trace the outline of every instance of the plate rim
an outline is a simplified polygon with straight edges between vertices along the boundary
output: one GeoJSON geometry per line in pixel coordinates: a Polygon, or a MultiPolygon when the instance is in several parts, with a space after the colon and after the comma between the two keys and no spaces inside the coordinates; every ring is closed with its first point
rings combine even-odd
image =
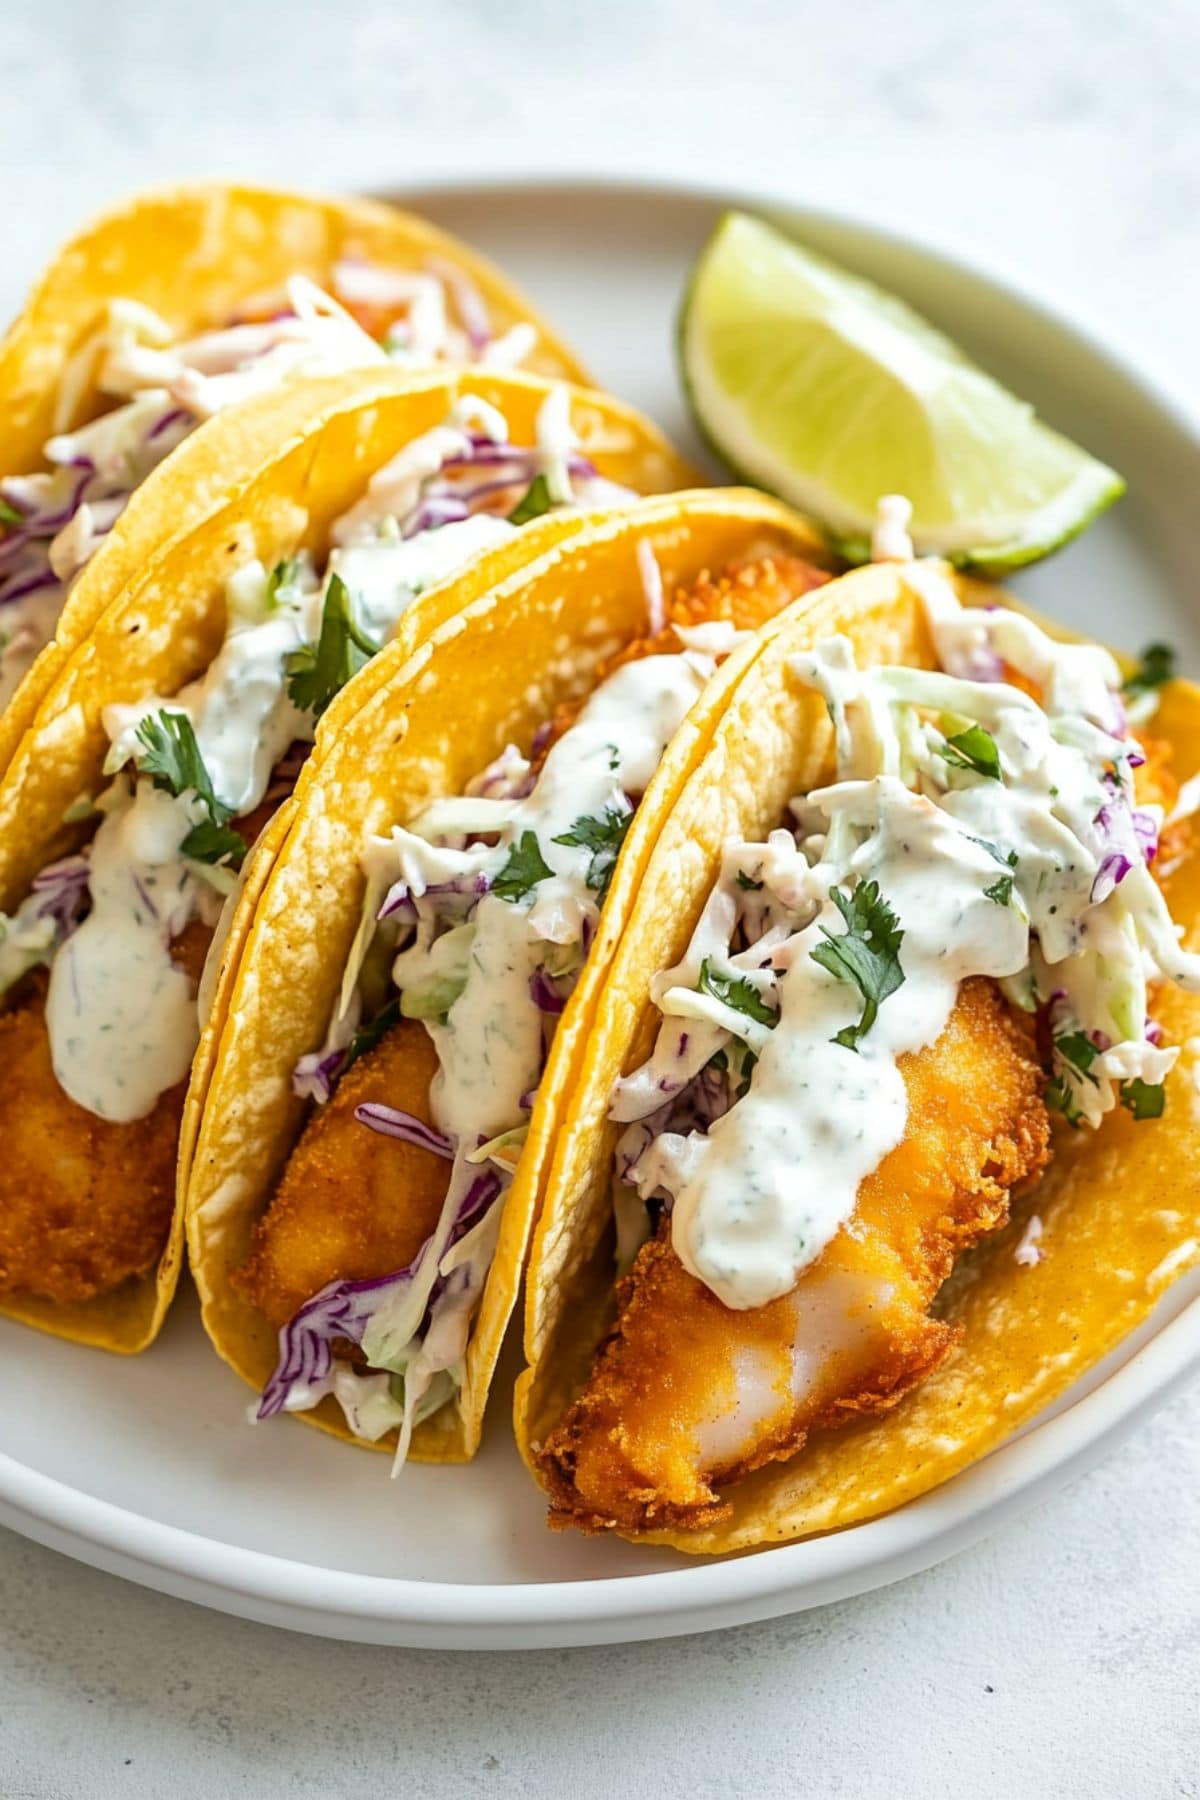
{"type": "Polygon", "coordinates": [[[1025,1434],[899,1510],[824,1536],[665,1571],[582,1580],[520,1583],[446,1583],[337,1570],[223,1542],[97,1498],[0,1453],[0,1508],[4,1522],[36,1539],[35,1522],[48,1528],[57,1549],[59,1538],[99,1549],[121,1565],[118,1572],[152,1587],[155,1575],[169,1577],[209,1605],[223,1602],[189,1590],[213,1586],[247,1616],[340,1636],[348,1626],[391,1627],[385,1641],[438,1643],[446,1647],[533,1647],[539,1644],[596,1643],[648,1635],[675,1635],[787,1612],[804,1588],[822,1587],[815,1604],[869,1590],[922,1569],[977,1541],[1050,1477],[1080,1474],[1183,1385],[1200,1361],[1200,1294],[1093,1391],[1025,1434]],[[985,1498],[961,1511],[957,1503],[978,1488],[985,1498]],[[500,1633],[504,1644],[480,1643],[480,1635],[500,1633]]]}
{"type": "MultiPolygon", "coordinates": [[[[869,1590],[923,1569],[977,1540],[1053,1480],[1059,1486],[1103,1455],[1177,1391],[1200,1364],[1200,1289],[1094,1389],[933,1490],[894,1512],[824,1536],[664,1571],[546,1582],[452,1583],[338,1570],[231,1543],[152,1518],[83,1491],[0,1451],[0,1521],[24,1535],[145,1585],[253,1618],[326,1635],[451,1648],[586,1644],[679,1634],[781,1614],[869,1590]]],[[[574,192],[599,197],[702,201],[718,208],[785,209],[792,217],[860,235],[978,286],[1084,349],[1180,435],[1200,450],[1200,404],[1167,390],[1122,340],[1092,319],[1073,315],[1045,290],[917,232],[897,229],[863,211],[821,206],[784,187],[728,187],[695,174],[613,174],[589,168],[550,176],[539,170],[503,168],[475,176],[430,174],[377,192],[411,206],[495,195],[566,198],[574,192]]]]}

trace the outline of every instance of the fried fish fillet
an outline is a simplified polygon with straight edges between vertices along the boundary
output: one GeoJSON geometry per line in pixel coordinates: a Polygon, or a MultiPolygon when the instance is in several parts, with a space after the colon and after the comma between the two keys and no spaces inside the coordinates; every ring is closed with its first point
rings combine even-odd
{"type": "MultiPolygon", "coordinates": [[[[63,1091],[54,1075],[45,1016],[46,977],[33,978],[21,1003],[0,1018],[0,1296],[23,1295],[62,1304],[85,1301],[153,1268],[162,1252],[174,1207],[177,1146],[186,1081],[161,1094],[151,1114],[126,1124],[103,1120],[76,1104],[63,1091]]],[[[173,958],[197,982],[210,934],[200,923],[191,924],[173,946],[173,958]]]]}
{"type": "MultiPolygon", "coordinates": [[[[429,1089],[438,1066],[430,1037],[419,1022],[403,1022],[349,1069],[330,1102],[316,1112],[297,1143],[268,1211],[256,1227],[248,1260],[233,1278],[236,1288],[276,1326],[287,1322],[302,1304],[332,1280],[367,1279],[403,1268],[412,1260],[436,1223],[447,1185],[448,1165],[432,1153],[374,1133],[355,1119],[355,1107],[367,1100],[398,1107],[431,1124],[429,1089]]],[[[678,654],[684,646],[673,627],[727,619],[738,629],[752,629],[830,576],[797,558],[781,557],[734,567],[715,578],[705,573],[692,588],[676,594],[667,612],[671,622],[656,635],[632,643],[598,673],[598,682],[627,661],[654,654],[678,654]]],[[[546,748],[572,725],[583,704],[582,699],[559,708],[546,748]]]]}
{"type": "Polygon", "coordinates": [[[436,1225],[448,1184],[450,1164],[433,1152],[375,1132],[355,1119],[355,1108],[368,1101],[397,1107],[432,1125],[430,1087],[438,1066],[431,1038],[420,1022],[403,1020],[348,1069],[329,1102],[313,1114],[292,1153],[270,1207],[256,1227],[248,1260],[232,1278],[236,1288],[275,1325],[281,1325],[329,1281],[369,1279],[407,1267],[436,1225]]]}
{"type": "Polygon", "coordinates": [[[551,1523],[591,1530],[702,1529],[729,1513],[719,1490],[767,1462],[793,1456],[813,1429],[889,1408],[946,1357],[958,1338],[954,1327],[929,1315],[930,1305],[961,1251],[1006,1222],[1011,1187],[1038,1174],[1049,1159],[1049,1129],[1033,1035],[1027,1020],[1009,1009],[992,983],[977,977],[964,983],[947,1027],[933,1046],[899,1060],[909,1098],[906,1137],[860,1186],[856,1212],[790,1294],[755,1310],[733,1311],[684,1269],[670,1245],[669,1221],[642,1250],[618,1290],[619,1317],[582,1393],[539,1449],[537,1460],[551,1494],[551,1523]]]}

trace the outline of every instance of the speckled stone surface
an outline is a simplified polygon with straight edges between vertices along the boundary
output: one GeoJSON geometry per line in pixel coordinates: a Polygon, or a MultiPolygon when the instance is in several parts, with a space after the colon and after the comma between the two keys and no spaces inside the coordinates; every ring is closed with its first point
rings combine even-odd
{"type": "MultiPolygon", "coordinates": [[[[637,0],[585,8],[524,1],[338,7],[318,1],[6,0],[0,32],[0,166],[6,198],[0,304],[10,308],[43,256],[81,215],[128,187],[181,174],[234,173],[300,183],[394,188],[431,173],[604,171],[707,175],[726,185],[791,182],[799,198],[852,208],[972,255],[1058,299],[1200,408],[1200,357],[1195,328],[1200,179],[1200,11],[1192,0],[978,0],[860,0],[840,6],[790,0],[637,0]]],[[[1138,1797],[1200,1794],[1200,1391],[1166,1408],[1103,1466],[990,1542],[902,1586],[789,1621],[657,1645],[488,1658],[336,1646],[237,1622],[135,1589],[0,1533],[0,1794],[7,1800],[306,1795],[753,1795],[1138,1797]]]]}

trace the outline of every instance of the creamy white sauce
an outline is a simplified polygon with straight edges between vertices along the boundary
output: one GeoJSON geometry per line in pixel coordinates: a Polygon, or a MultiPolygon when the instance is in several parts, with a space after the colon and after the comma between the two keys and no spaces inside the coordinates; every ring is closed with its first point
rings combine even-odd
{"type": "Polygon", "coordinates": [[[651,992],[665,1018],[653,1058],[617,1087],[612,1116],[633,1122],[621,1145],[641,1196],[672,1200],[672,1242],[685,1266],[733,1309],[760,1306],[789,1292],[854,1211],[859,1185],[903,1138],[908,1106],[897,1059],[932,1044],[946,1026],[963,979],[977,974],[1010,983],[1023,1004],[1051,1000],[1055,1044],[1085,1042],[1082,1069],[1060,1052],[1055,1068],[1073,1117],[1095,1124],[1130,1080],[1160,1084],[1179,1053],[1145,1038],[1147,975],[1164,974],[1197,991],[1200,962],[1184,954],[1137,844],[1127,746],[1111,733],[1119,674],[1105,651],[1055,643],[1027,620],[1004,610],[964,613],[948,583],[918,565],[919,581],[943,670],[987,655],[993,677],[986,681],[908,669],[857,670],[845,639],[793,660],[796,676],[823,692],[835,724],[840,780],[796,803],[799,833],[775,832],[766,844],[733,844],[683,963],[656,978],[651,992]],[[847,895],[874,881],[903,935],[898,954],[903,983],[880,1000],[876,1020],[853,1047],[833,1041],[864,1016],[860,989],[813,960],[812,952],[847,930],[831,892],[847,895]],[[731,1039],[758,1057],[745,1092],[705,1129],[670,1130],[672,1101],[731,1039]],[[751,987],[777,1015],[773,1026],[711,991],[713,977],[751,987]],[[1045,709],[999,678],[1001,658],[1042,686],[1045,709]],[[749,921],[745,950],[730,946],[739,919],[749,921]],[[998,757],[1001,780],[987,775],[988,757],[998,757]],[[985,765],[961,766],[967,750],[985,765]]]}
{"type": "Polygon", "coordinates": [[[786,1293],[853,1212],[859,1184],[903,1138],[908,1108],[897,1057],[935,1041],[949,1018],[960,983],[968,974],[1010,975],[1027,961],[1027,932],[1015,910],[986,900],[983,890],[1000,872],[986,852],[962,843],[944,814],[888,776],[859,786],[862,807],[875,815],[875,834],[854,870],[860,881],[878,879],[905,932],[901,954],[906,983],[880,1005],[877,1022],[856,1051],[831,1041],[862,1014],[861,996],[810,958],[827,928],[837,936],[844,928],[835,906],[827,902],[810,925],[789,941],[779,1023],[764,1039],[749,1095],[689,1144],[685,1179],[675,1196],[671,1237],[683,1264],[730,1306],[755,1307],[786,1293]]]}
{"type": "Polygon", "coordinates": [[[54,1072],[61,1087],[76,1103],[102,1118],[123,1123],[146,1115],[162,1093],[187,1075],[197,1033],[192,981],[170,959],[169,944],[187,922],[195,906],[195,868],[179,855],[180,845],[199,815],[192,803],[157,790],[144,780],[132,785],[124,777],[109,797],[108,810],[90,849],[91,913],[62,947],[51,966],[46,1015],[54,1072]]]}
{"type": "MultiPolygon", "coordinates": [[[[543,1046],[541,1016],[529,993],[530,977],[546,960],[550,946],[577,943],[598,914],[594,891],[587,886],[591,850],[555,843],[582,818],[602,818],[607,811],[628,812],[627,795],[641,795],[652,779],[667,744],[703,687],[704,680],[685,656],[647,657],[622,666],[594,692],[572,727],[549,751],[533,792],[523,800],[452,799],[435,803],[407,829],[397,828],[390,839],[395,873],[419,897],[428,885],[473,873],[494,880],[529,832],[549,873],[516,902],[488,894],[478,904],[467,980],[444,1025],[432,1027],[440,1065],[433,1095],[436,1123],[468,1149],[522,1122],[520,1096],[537,1085],[543,1046]],[[500,844],[456,851],[427,841],[456,831],[500,831],[500,844]]],[[[394,970],[398,987],[410,989],[430,974],[431,951],[402,951],[394,970]]]]}
{"type": "Polygon", "coordinates": [[[404,539],[378,538],[333,550],[329,560],[330,569],[342,577],[354,598],[357,619],[370,636],[382,643],[393,634],[400,616],[420,593],[459,572],[469,561],[511,538],[518,528],[495,515],[482,514],[404,539]]]}

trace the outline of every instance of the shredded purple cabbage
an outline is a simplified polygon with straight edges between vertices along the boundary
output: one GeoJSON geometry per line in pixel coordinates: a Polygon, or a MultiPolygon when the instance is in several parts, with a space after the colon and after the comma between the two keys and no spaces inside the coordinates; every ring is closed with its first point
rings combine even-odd
{"type": "Polygon", "coordinates": [[[635,1186],[637,1166],[645,1152],[658,1137],[667,1132],[685,1135],[693,1131],[705,1132],[733,1105],[733,1093],[728,1070],[716,1067],[710,1061],[687,1083],[661,1084],[669,1093],[663,1104],[654,1112],[627,1127],[619,1141],[616,1162],[620,1180],[635,1186]]]}
{"type": "Polygon", "coordinates": [[[536,776],[530,763],[510,746],[467,784],[466,792],[469,796],[493,799],[520,799],[528,797],[536,784],[536,776]],[[520,764],[522,773],[516,774],[513,762],[520,764]]]}
{"type": "MultiPolygon", "coordinates": [[[[424,891],[424,896],[432,896],[442,899],[456,897],[467,901],[466,911],[468,915],[479,899],[490,891],[491,879],[485,874],[468,872],[440,883],[430,884],[424,891]]],[[[400,917],[406,922],[415,923],[418,917],[418,909],[407,883],[398,880],[388,891],[376,916],[380,920],[391,917],[400,917]]]]}
{"type": "MultiPolygon", "coordinates": [[[[544,457],[538,448],[495,442],[479,433],[471,434],[466,450],[446,459],[437,475],[426,483],[419,504],[401,528],[405,538],[467,519],[476,510],[509,494],[515,501],[541,469],[544,457]],[[476,481],[462,479],[479,471],[492,471],[485,479],[476,481]]],[[[571,480],[596,478],[595,464],[578,454],[570,454],[565,461],[571,480]]],[[[499,503],[495,510],[502,513],[506,509],[499,503]]]]}
{"type": "Polygon", "coordinates": [[[1151,863],[1157,854],[1159,841],[1158,825],[1153,815],[1148,810],[1134,808],[1131,813],[1134,833],[1146,864],[1151,863]]]}
{"type": "MultiPolygon", "coordinates": [[[[344,1340],[359,1346],[375,1313],[415,1279],[432,1240],[428,1239],[410,1265],[399,1271],[376,1278],[329,1283],[301,1307],[278,1332],[279,1360],[260,1398],[256,1416],[262,1421],[283,1411],[295,1389],[316,1386],[331,1373],[334,1344],[344,1340]]],[[[496,1171],[483,1168],[470,1185],[458,1209],[442,1255],[453,1247],[501,1194],[503,1185],[496,1171]]],[[[450,1276],[436,1278],[425,1315],[428,1319],[448,1287],[463,1271],[456,1271],[450,1276]]]]}
{"type": "Polygon", "coordinates": [[[190,423],[191,415],[183,408],[176,407],[161,416],[157,422],[151,427],[146,436],[146,443],[152,443],[167,432],[178,425],[190,423]]]}
{"type": "Polygon", "coordinates": [[[530,997],[542,1015],[556,1016],[562,1013],[566,1005],[566,998],[560,993],[544,967],[539,967],[529,978],[529,989],[530,997]]]}
{"type": "Polygon", "coordinates": [[[1097,870],[1091,890],[1091,903],[1098,905],[1105,901],[1135,866],[1128,856],[1121,850],[1111,850],[1104,855],[1097,870]]]}
{"type": "MultiPolygon", "coordinates": [[[[0,606],[11,604],[41,590],[64,586],[49,563],[50,545],[86,503],[93,508],[95,536],[105,536],[112,528],[131,498],[132,486],[99,471],[91,457],[83,456],[52,464],[52,475],[12,476],[0,480],[0,496],[22,516],[0,539],[0,606]],[[65,496],[53,505],[46,502],[46,487],[55,475],[74,472],[65,496]]],[[[149,465],[162,460],[191,429],[195,421],[184,408],[170,407],[144,432],[142,448],[150,451],[149,465]]]]}
{"type": "Polygon", "coordinates": [[[1158,849],[1158,827],[1154,814],[1147,809],[1131,807],[1115,775],[1107,774],[1104,779],[1111,795],[1095,816],[1094,823],[1106,844],[1091,890],[1092,904],[1101,904],[1137,865],[1139,859],[1147,864],[1153,861],[1158,849]]]}
{"type": "Polygon", "coordinates": [[[323,1106],[331,1099],[334,1087],[348,1056],[348,1048],[339,1048],[323,1052],[307,1053],[298,1060],[293,1071],[292,1082],[293,1093],[301,1099],[312,1099],[323,1106]]]}
{"type": "Polygon", "coordinates": [[[75,925],[89,898],[90,863],[82,854],[68,857],[46,866],[33,878],[32,891],[39,897],[36,911],[38,918],[52,918],[61,934],[66,935],[75,925]]]}
{"type": "Polygon", "coordinates": [[[400,916],[406,923],[416,923],[418,916],[416,905],[412,898],[407,883],[401,881],[395,883],[388,891],[376,916],[378,920],[400,916]]]}
{"type": "Polygon", "coordinates": [[[454,1150],[449,1139],[408,1112],[378,1103],[369,1102],[358,1105],[355,1116],[358,1121],[376,1132],[427,1150],[448,1160],[453,1160],[454,1150]]]}

